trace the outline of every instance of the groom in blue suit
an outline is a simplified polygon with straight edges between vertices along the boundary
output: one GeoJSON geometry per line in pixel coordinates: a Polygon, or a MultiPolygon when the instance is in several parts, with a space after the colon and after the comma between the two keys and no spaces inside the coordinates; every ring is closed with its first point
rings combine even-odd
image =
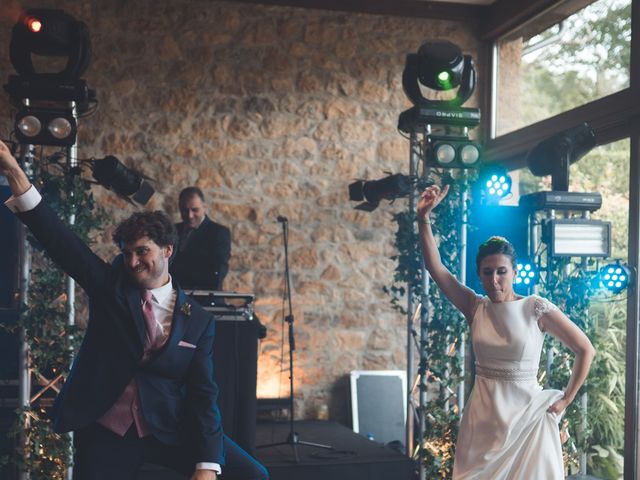
{"type": "Polygon", "coordinates": [[[193,480],[215,480],[224,468],[224,479],[268,479],[266,470],[223,434],[220,416],[216,402],[218,390],[213,378],[212,354],[215,323],[213,317],[185,295],[169,275],[168,265],[177,237],[171,220],[160,212],[137,212],[117,226],[113,236],[122,253],[110,264],[104,262],[67,228],[41,198],[5,145],[0,141],[0,174],[7,178],[13,194],[6,204],[29,228],[53,260],[80,284],[88,294],[90,303],[89,321],[85,336],[66,382],[55,403],[53,414],[56,432],[75,431],[74,478],[78,480],[134,479],[143,462],[157,463],[187,475],[193,480]]]}

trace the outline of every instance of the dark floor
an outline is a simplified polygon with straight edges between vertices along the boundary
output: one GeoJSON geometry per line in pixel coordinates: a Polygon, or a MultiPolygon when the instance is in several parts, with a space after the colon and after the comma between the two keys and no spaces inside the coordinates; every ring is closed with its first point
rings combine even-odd
{"type": "MultiPolygon", "coordinates": [[[[370,440],[335,422],[321,421],[295,421],[294,429],[300,442],[310,442],[333,447],[329,449],[312,447],[299,444],[295,446],[300,460],[296,463],[292,446],[289,444],[257,449],[257,457],[268,469],[273,480],[413,480],[413,462],[400,453],[379,443],[370,440]]],[[[289,423],[264,423],[258,425],[256,436],[258,446],[286,441],[290,431],[289,423]]],[[[182,476],[148,465],[139,475],[138,480],[184,480],[182,476]]]]}
{"type": "MultiPolygon", "coordinates": [[[[256,450],[258,457],[267,467],[273,480],[375,480],[380,479],[409,480],[413,479],[413,462],[402,454],[382,444],[370,440],[335,422],[319,421],[301,421],[295,423],[294,429],[298,434],[299,441],[322,444],[333,447],[328,449],[297,445],[299,463],[295,462],[292,445],[284,445],[256,450]]],[[[257,445],[286,441],[290,430],[289,423],[259,424],[257,432],[257,445]]]]}

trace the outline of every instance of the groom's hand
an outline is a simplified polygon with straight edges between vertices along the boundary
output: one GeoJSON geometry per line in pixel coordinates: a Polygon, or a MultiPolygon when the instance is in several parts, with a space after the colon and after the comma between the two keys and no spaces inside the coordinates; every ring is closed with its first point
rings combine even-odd
{"type": "Polygon", "coordinates": [[[217,475],[215,471],[211,470],[196,470],[193,475],[192,474],[191,480],[215,480],[217,479],[217,475]]]}
{"type": "Polygon", "coordinates": [[[6,144],[0,141],[0,174],[6,177],[13,194],[15,196],[21,195],[29,189],[31,185],[27,177],[20,167],[16,159],[14,158],[6,144]]]}
{"type": "Polygon", "coordinates": [[[18,163],[11,153],[9,148],[4,142],[0,141],[0,174],[5,175],[11,171],[19,167],[18,163]]]}

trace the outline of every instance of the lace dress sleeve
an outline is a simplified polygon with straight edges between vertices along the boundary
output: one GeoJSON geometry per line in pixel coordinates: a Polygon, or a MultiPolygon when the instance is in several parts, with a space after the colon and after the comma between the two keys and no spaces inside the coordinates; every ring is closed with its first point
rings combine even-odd
{"type": "MultiPolygon", "coordinates": [[[[539,319],[546,314],[552,311],[559,310],[559,308],[548,300],[544,298],[538,296],[534,296],[534,303],[533,307],[534,317],[535,321],[537,322],[539,327],[541,327],[539,319]]],[[[542,332],[545,330],[541,328],[542,332]]]]}

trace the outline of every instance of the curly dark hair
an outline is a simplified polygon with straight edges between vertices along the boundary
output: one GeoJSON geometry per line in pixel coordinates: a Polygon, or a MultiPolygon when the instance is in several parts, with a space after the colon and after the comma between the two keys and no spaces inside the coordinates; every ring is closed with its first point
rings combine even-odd
{"type": "Polygon", "coordinates": [[[485,257],[496,254],[502,254],[510,258],[513,268],[515,269],[517,265],[516,260],[516,254],[515,249],[511,243],[506,238],[499,236],[493,236],[479,246],[476,258],[476,265],[478,272],[480,268],[480,264],[485,257]]]}
{"type": "Polygon", "coordinates": [[[121,248],[125,243],[132,243],[145,236],[152,240],[159,246],[164,246],[175,245],[177,242],[177,234],[174,226],[171,220],[166,214],[161,211],[144,211],[137,212],[121,222],[116,228],[112,236],[114,242],[121,248]]]}

